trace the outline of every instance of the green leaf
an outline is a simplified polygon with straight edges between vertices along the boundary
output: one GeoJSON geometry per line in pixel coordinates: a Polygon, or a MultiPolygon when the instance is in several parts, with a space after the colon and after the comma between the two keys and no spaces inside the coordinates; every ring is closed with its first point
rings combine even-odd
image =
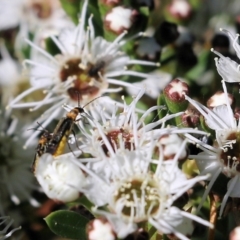
{"type": "Polygon", "coordinates": [[[139,10],[141,13],[142,14],[146,16],[147,18],[149,15],[149,8],[144,6],[145,7],[141,7],[139,10]]]}
{"type": "Polygon", "coordinates": [[[88,221],[86,218],[75,212],[66,210],[60,210],[50,214],[44,219],[46,222],[51,231],[55,233],[57,235],[66,238],[83,240],[87,239],[85,230],[87,225],[88,221]]]}
{"type": "Polygon", "coordinates": [[[75,24],[78,24],[78,17],[80,10],[80,3],[83,1],[79,0],[60,0],[61,3],[63,8],[67,14],[72,20],[75,24]]]}

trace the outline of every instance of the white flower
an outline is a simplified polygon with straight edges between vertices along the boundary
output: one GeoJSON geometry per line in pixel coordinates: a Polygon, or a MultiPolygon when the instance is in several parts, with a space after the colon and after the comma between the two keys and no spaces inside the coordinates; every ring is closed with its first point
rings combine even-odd
{"type": "Polygon", "coordinates": [[[16,83],[19,78],[20,74],[20,67],[17,61],[13,60],[7,50],[4,44],[5,43],[0,42],[0,50],[2,58],[0,62],[0,85],[3,86],[8,86],[8,85],[12,86],[16,83]]]}
{"type": "Polygon", "coordinates": [[[128,30],[129,30],[133,23],[137,14],[137,12],[138,11],[127,8],[121,6],[117,6],[117,7],[112,8],[110,12],[108,13],[107,14],[105,18],[105,23],[110,30],[118,34],[121,34],[123,31],[128,30]]]}
{"type": "Polygon", "coordinates": [[[71,159],[76,157],[72,153],[61,155],[57,157],[53,157],[52,155],[45,153],[38,160],[35,169],[35,175],[44,192],[49,198],[58,200],[64,202],[68,202],[76,200],[79,196],[79,191],[86,183],[86,179],[85,175],[80,168],[77,167],[71,160],[71,159]]]}
{"type": "Polygon", "coordinates": [[[19,90],[18,87],[19,87],[19,83],[23,82],[23,78],[21,76],[20,64],[11,57],[5,46],[3,42],[0,41],[0,51],[2,58],[0,61],[0,86],[2,90],[1,92],[2,96],[2,104],[7,104],[11,98],[12,99],[15,95],[17,90],[19,90]]]}
{"type": "Polygon", "coordinates": [[[162,161],[162,155],[156,160],[152,159],[153,150],[155,144],[144,153],[137,150],[132,151],[126,150],[118,150],[115,155],[108,159],[108,163],[112,170],[111,180],[105,176],[99,176],[90,170],[79,161],[74,159],[74,163],[80,167],[89,174],[89,178],[92,178],[92,185],[85,189],[85,194],[89,200],[99,206],[101,197],[102,202],[100,206],[105,205],[110,212],[101,210],[94,209],[94,213],[102,215],[108,219],[113,226],[115,231],[119,238],[123,238],[137,229],[136,223],[147,221],[155,227],[159,232],[166,234],[174,234],[181,239],[188,239],[183,235],[182,231],[179,227],[185,220],[185,218],[196,221],[207,226],[212,227],[210,223],[198,217],[172,206],[173,202],[177,199],[197,182],[206,179],[206,176],[196,177],[187,181],[186,177],[177,166],[176,162],[186,144],[186,140],[181,146],[173,161],[162,161]],[[152,172],[149,165],[154,162],[156,165],[156,171],[152,172]],[[120,230],[118,226],[124,226],[120,230]]]}
{"type": "MultiPolygon", "coordinates": [[[[232,60],[228,57],[223,56],[222,54],[212,49],[210,50],[213,52],[220,57],[219,58],[215,58],[215,61],[218,73],[220,74],[224,81],[229,82],[240,82],[240,74],[239,67],[240,65],[236,62],[232,60]]],[[[238,41],[239,34],[238,36],[238,34],[234,37],[231,33],[226,30],[223,29],[219,29],[222,31],[227,32],[232,42],[233,47],[236,52],[237,57],[240,58],[240,47],[238,41]]]]}
{"type": "Polygon", "coordinates": [[[23,130],[20,125],[17,119],[9,115],[12,114],[8,111],[4,112],[1,108],[0,111],[0,171],[1,179],[0,183],[1,193],[1,201],[9,203],[9,197],[17,206],[20,202],[28,200],[33,206],[39,206],[39,203],[31,196],[31,192],[37,188],[34,184],[34,179],[32,174],[29,170],[34,152],[34,147],[35,142],[33,141],[28,151],[22,149],[22,144],[26,139],[22,136],[23,130]]]}
{"type": "MultiPolygon", "coordinates": [[[[61,54],[54,56],[51,55],[28,40],[26,41],[41,54],[41,58],[39,58],[35,61],[26,59],[25,63],[31,67],[31,83],[32,87],[18,96],[10,103],[10,107],[15,108],[21,108],[25,107],[29,108],[33,111],[47,104],[53,105],[47,110],[39,121],[44,121],[41,126],[45,127],[54,118],[59,117],[61,110],[60,106],[64,103],[71,103],[75,105],[79,97],[82,105],[86,104],[95,98],[107,92],[116,92],[122,88],[109,89],[109,84],[124,86],[133,86],[129,83],[114,79],[115,78],[124,75],[131,75],[141,77],[146,77],[149,75],[125,69],[125,66],[131,64],[156,65],[156,63],[137,60],[132,60],[122,52],[119,51],[120,44],[119,43],[125,33],[117,37],[114,42],[110,43],[100,37],[94,37],[94,30],[92,22],[92,17],[89,18],[89,27],[87,31],[84,30],[88,1],[84,1],[80,22],[78,26],[72,29],[66,29],[60,33],[59,37],[52,36],[52,39],[60,50],[61,54]],[[42,101],[25,103],[19,102],[26,96],[40,89],[44,89],[45,97],[42,101]]],[[[37,136],[33,134],[31,138],[37,136]]]]}
{"type": "MultiPolygon", "coordinates": [[[[109,168],[107,161],[103,161],[103,159],[110,158],[115,155],[115,152],[119,149],[125,150],[123,149],[133,150],[138,149],[143,152],[146,152],[149,147],[154,140],[158,140],[161,145],[162,142],[162,148],[161,150],[164,154],[164,160],[172,159],[176,153],[183,140],[175,134],[181,134],[187,137],[189,133],[202,134],[206,134],[205,132],[190,128],[185,128],[179,129],[175,127],[170,127],[164,128],[164,123],[168,120],[181,115],[183,112],[175,114],[169,115],[157,121],[146,124],[144,122],[147,116],[154,111],[163,107],[159,106],[154,106],[145,111],[142,117],[138,116],[136,105],[145,91],[140,91],[134,100],[128,106],[124,101],[123,108],[119,109],[116,105],[112,111],[104,111],[101,107],[94,105],[91,106],[88,112],[89,126],[85,126],[84,121],[78,121],[81,134],[80,134],[79,139],[81,142],[81,149],[85,152],[91,154],[93,161],[88,161],[90,166],[100,174],[100,172],[104,175],[111,176],[111,168],[109,168]],[[157,127],[161,125],[163,126],[161,128],[157,127]]],[[[179,158],[182,159],[186,158],[187,154],[186,149],[179,158]]],[[[71,108],[69,105],[64,107],[70,112],[71,108]]]]}
{"type": "Polygon", "coordinates": [[[217,146],[213,147],[206,144],[196,139],[194,140],[204,152],[196,156],[194,155],[188,157],[195,158],[197,162],[201,174],[211,173],[210,182],[202,199],[202,201],[199,207],[200,208],[202,204],[210,190],[213,184],[221,172],[231,179],[228,184],[227,192],[224,197],[221,207],[220,212],[220,217],[222,213],[228,197],[240,197],[240,193],[237,187],[240,183],[240,170],[239,166],[240,158],[240,147],[239,149],[240,141],[240,126],[237,122],[234,116],[233,112],[231,108],[226,88],[224,81],[222,81],[223,85],[223,89],[225,94],[226,105],[223,105],[215,107],[211,110],[199,103],[186,96],[186,98],[193,106],[197,108],[199,112],[203,115],[207,124],[216,134],[217,146]]]}
{"type": "Polygon", "coordinates": [[[8,238],[11,237],[14,232],[22,228],[21,227],[21,226],[17,228],[15,228],[8,232],[8,230],[12,224],[13,224],[14,220],[7,216],[0,216],[0,226],[2,225],[5,227],[2,229],[0,229],[0,240],[3,240],[8,238]]]}

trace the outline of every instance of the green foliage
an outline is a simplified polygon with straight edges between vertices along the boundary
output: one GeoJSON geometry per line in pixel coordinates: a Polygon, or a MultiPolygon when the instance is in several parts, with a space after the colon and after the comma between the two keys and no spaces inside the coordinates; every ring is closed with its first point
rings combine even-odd
{"type": "MultiPolygon", "coordinates": [[[[91,15],[93,15],[93,16],[92,20],[95,31],[96,36],[103,36],[103,24],[97,0],[89,0],[87,12],[85,27],[86,26],[88,25],[88,20],[91,15]]],[[[79,23],[80,14],[82,10],[82,7],[84,3],[84,1],[78,0],[60,0],[63,8],[67,14],[77,26],[78,22],[79,23]]]]}
{"type": "Polygon", "coordinates": [[[46,38],[45,41],[46,46],[46,50],[52,55],[54,56],[60,53],[61,53],[60,49],[59,49],[51,38],[46,38]]]}
{"type": "MultiPolygon", "coordinates": [[[[32,49],[30,45],[29,44],[25,44],[22,48],[22,52],[23,56],[25,59],[29,59],[30,58],[32,49]]],[[[34,38],[34,34],[30,32],[29,31],[28,38],[30,41],[33,41],[34,38]]]]}
{"type": "Polygon", "coordinates": [[[66,210],[58,210],[60,211],[53,212],[46,217],[45,220],[47,224],[51,231],[52,231],[57,235],[66,238],[84,240],[86,239],[86,235],[85,231],[88,221],[86,218],[75,212],[66,210]]]}
{"type": "Polygon", "coordinates": [[[72,20],[75,24],[78,24],[78,16],[80,11],[79,6],[80,8],[80,3],[83,1],[79,0],[60,0],[61,3],[63,8],[67,14],[72,20]]]}

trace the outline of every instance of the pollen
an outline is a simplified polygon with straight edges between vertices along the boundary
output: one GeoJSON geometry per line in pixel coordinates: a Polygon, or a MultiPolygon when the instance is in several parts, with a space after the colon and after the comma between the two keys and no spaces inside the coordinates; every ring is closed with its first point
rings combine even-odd
{"type": "Polygon", "coordinates": [[[100,89],[99,90],[99,85],[95,84],[96,82],[101,83],[102,81],[101,77],[104,73],[104,62],[97,62],[96,64],[90,63],[84,64],[82,63],[80,58],[72,58],[64,63],[59,76],[62,82],[64,82],[68,80],[72,80],[73,82],[71,86],[68,90],[68,92],[69,96],[75,101],[79,100],[78,99],[78,95],[75,93],[78,92],[81,100],[83,99],[85,95],[90,95],[90,99],[96,97],[100,89]]]}
{"type": "Polygon", "coordinates": [[[136,221],[139,221],[147,218],[149,214],[153,215],[157,213],[160,207],[160,197],[157,190],[157,183],[151,178],[142,178],[136,177],[138,178],[130,180],[128,182],[124,182],[115,196],[114,195],[116,204],[119,202],[124,204],[122,210],[122,214],[126,217],[131,217],[133,213],[136,221]]]}
{"type": "MultiPolygon", "coordinates": [[[[119,129],[115,129],[111,131],[107,131],[105,132],[106,136],[114,151],[115,151],[120,148],[120,141],[124,143],[124,148],[130,150],[134,150],[135,148],[135,146],[133,142],[133,135],[128,129],[120,128],[119,129]]],[[[103,143],[102,147],[106,155],[107,153],[108,155],[108,150],[106,145],[103,143]]],[[[97,139],[100,141],[103,139],[101,138],[97,139]]],[[[126,187],[130,189],[130,185],[126,187]]]]}
{"type": "Polygon", "coordinates": [[[236,173],[240,173],[240,164],[239,166],[240,160],[240,132],[233,132],[229,134],[226,139],[227,143],[222,150],[221,154],[220,156],[223,161],[225,166],[231,168],[231,170],[236,171],[236,173]]]}

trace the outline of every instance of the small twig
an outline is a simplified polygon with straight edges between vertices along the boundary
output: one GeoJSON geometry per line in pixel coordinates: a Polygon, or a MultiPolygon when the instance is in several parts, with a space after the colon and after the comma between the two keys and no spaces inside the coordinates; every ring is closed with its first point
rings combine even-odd
{"type": "Polygon", "coordinates": [[[211,193],[209,194],[210,202],[210,220],[209,218],[210,223],[212,223],[214,227],[213,229],[209,229],[208,238],[208,240],[214,240],[215,234],[215,228],[217,217],[217,202],[214,196],[215,195],[211,193]]]}

